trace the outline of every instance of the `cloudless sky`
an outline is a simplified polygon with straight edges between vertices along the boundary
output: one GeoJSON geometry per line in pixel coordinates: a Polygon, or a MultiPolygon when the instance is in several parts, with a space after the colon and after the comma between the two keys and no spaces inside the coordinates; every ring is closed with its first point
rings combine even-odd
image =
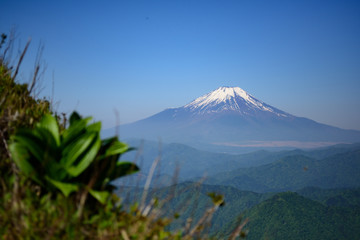
{"type": "Polygon", "coordinates": [[[136,121],[171,107],[179,107],[221,86],[238,86],[260,100],[294,115],[310,118],[316,121],[347,129],[360,129],[360,1],[306,0],[278,1],[262,0],[213,1],[209,0],[119,1],[78,1],[2,0],[0,6],[0,32],[7,33],[15,27],[17,39],[15,46],[23,47],[28,39],[32,37],[32,45],[24,63],[20,77],[22,81],[29,81],[39,43],[45,46],[42,58],[46,66],[42,95],[54,98],[58,111],[69,113],[75,110],[86,116],[90,115],[102,121],[105,128],[116,125],[115,109],[119,112],[121,124],[136,121]],[[52,82],[54,82],[54,94],[52,97],[52,82]]]}

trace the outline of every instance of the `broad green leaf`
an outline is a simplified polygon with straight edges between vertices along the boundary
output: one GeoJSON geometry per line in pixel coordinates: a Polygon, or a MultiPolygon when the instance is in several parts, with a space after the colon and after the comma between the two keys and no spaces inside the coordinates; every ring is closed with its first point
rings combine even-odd
{"type": "Polygon", "coordinates": [[[60,163],[56,161],[49,161],[46,166],[46,171],[48,176],[53,179],[59,181],[63,180],[64,179],[68,176],[68,174],[63,165],[60,163]]]}
{"type": "Polygon", "coordinates": [[[62,158],[60,162],[67,168],[74,164],[77,159],[80,155],[85,154],[86,151],[89,151],[88,148],[94,148],[94,140],[98,138],[98,135],[94,133],[85,133],[70,144],[66,147],[63,150],[62,158]]]}
{"type": "Polygon", "coordinates": [[[103,141],[103,149],[104,153],[99,157],[100,160],[106,158],[110,156],[119,155],[128,151],[129,148],[127,144],[124,143],[117,140],[117,138],[113,139],[108,139],[105,141],[103,141]],[[110,140],[111,142],[108,141],[110,140]]]}
{"type": "Polygon", "coordinates": [[[39,137],[35,135],[32,131],[25,129],[24,130],[20,130],[13,136],[12,140],[21,144],[21,146],[25,147],[29,152],[31,154],[41,163],[43,159],[45,154],[44,144],[39,137]]]}
{"type": "Polygon", "coordinates": [[[75,122],[80,120],[82,119],[80,115],[75,111],[71,114],[70,119],[70,125],[74,124],[75,122]]]}
{"type": "Polygon", "coordinates": [[[15,163],[24,174],[30,177],[31,177],[37,182],[41,184],[41,181],[37,178],[36,174],[36,170],[34,168],[30,163],[28,160],[30,157],[28,150],[21,144],[16,142],[12,142],[9,147],[12,157],[15,163]]]}
{"type": "Polygon", "coordinates": [[[105,191],[96,191],[92,189],[90,189],[89,192],[92,196],[100,202],[100,203],[105,204],[110,194],[109,192],[105,191]]]}
{"type": "Polygon", "coordinates": [[[33,131],[33,133],[40,139],[42,146],[42,147],[44,150],[44,152],[47,152],[54,160],[59,154],[59,149],[60,141],[58,144],[57,141],[53,135],[48,129],[42,128],[38,128],[33,131]]]}
{"type": "Polygon", "coordinates": [[[106,139],[102,140],[101,141],[101,147],[99,151],[99,156],[101,156],[100,159],[103,158],[104,155],[106,151],[111,145],[114,141],[117,141],[117,137],[113,137],[109,138],[106,139]]]}
{"type": "Polygon", "coordinates": [[[116,166],[119,167],[121,167],[125,169],[129,169],[127,170],[129,171],[133,170],[138,171],[139,169],[137,165],[131,162],[122,161],[118,161],[120,162],[117,162],[116,166]]]}
{"type": "Polygon", "coordinates": [[[97,132],[99,133],[101,129],[101,122],[96,122],[87,126],[87,131],[92,132],[97,132]]]}
{"type": "Polygon", "coordinates": [[[45,176],[45,179],[51,183],[51,184],[57,188],[67,197],[73,192],[76,191],[78,191],[79,187],[76,184],[66,183],[54,180],[47,176],[45,176]]]}
{"type": "Polygon", "coordinates": [[[129,149],[127,144],[124,143],[117,140],[118,141],[113,142],[110,147],[106,150],[105,156],[115,155],[124,153],[129,149]]]}
{"type": "Polygon", "coordinates": [[[87,132],[86,128],[88,123],[92,118],[90,116],[89,118],[81,119],[77,121],[76,121],[67,128],[64,132],[62,136],[63,136],[63,140],[62,145],[63,147],[68,145],[69,144],[77,138],[86,132],[87,132]]]}
{"type": "Polygon", "coordinates": [[[68,168],[67,167],[67,172],[74,177],[78,176],[80,174],[92,163],[96,156],[100,148],[101,141],[100,140],[97,135],[97,137],[95,141],[91,146],[85,153],[85,155],[83,155],[76,166],[73,165],[68,168]]]}
{"type": "Polygon", "coordinates": [[[102,142],[102,147],[106,147],[112,143],[112,142],[117,140],[117,137],[111,137],[109,138],[103,139],[102,142]]]}
{"type": "Polygon", "coordinates": [[[58,125],[56,120],[52,115],[48,114],[46,114],[41,120],[37,126],[37,128],[43,128],[48,130],[52,135],[58,147],[60,144],[60,137],[58,125]]]}

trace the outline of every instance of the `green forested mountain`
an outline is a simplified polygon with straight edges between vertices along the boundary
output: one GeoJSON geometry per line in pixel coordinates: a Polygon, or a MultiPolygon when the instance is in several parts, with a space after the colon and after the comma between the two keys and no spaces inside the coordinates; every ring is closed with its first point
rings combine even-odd
{"type": "Polygon", "coordinates": [[[287,156],[278,161],[265,165],[257,167],[246,168],[242,168],[228,172],[226,172],[210,177],[207,183],[212,184],[233,186],[239,189],[260,192],[266,192],[270,191],[277,192],[290,190],[294,191],[308,186],[312,186],[324,188],[333,188],[356,187],[360,186],[360,175],[358,174],[360,170],[360,149],[356,149],[348,152],[336,154],[322,159],[318,159],[312,158],[302,155],[287,156]]]}
{"type": "Polygon", "coordinates": [[[330,207],[315,201],[311,200],[292,192],[286,192],[277,194],[265,201],[247,211],[246,215],[250,220],[248,226],[249,232],[248,239],[270,239],[295,239],[358,239],[360,232],[360,207],[350,208],[330,207]]]}
{"type": "MultiPolygon", "coordinates": [[[[360,148],[356,145],[346,145],[308,151],[296,150],[273,153],[262,151],[246,155],[248,159],[265,159],[267,155],[270,163],[246,168],[241,168],[215,175],[206,180],[205,184],[199,185],[189,182],[181,183],[173,186],[150,191],[148,200],[156,195],[160,199],[170,199],[161,206],[165,217],[179,214],[179,218],[173,222],[169,227],[174,229],[186,223],[189,218],[196,223],[203,215],[205,209],[212,205],[208,193],[212,192],[223,195],[226,204],[215,212],[208,232],[219,239],[227,237],[239,221],[239,216],[250,219],[246,226],[249,232],[248,239],[355,239],[359,235],[360,223],[360,192],[359,188],[360,178],[360,148]],[[297,192],[285,192],[289,190],[297,192]]],[[[182,157],[186,158],[186,146],[178,146],[174,144],[170,146],[175,150],[172,154],[164,154],[167,158],[175,153],[177,148],[184,150],[182,157]]],[[[193,168],[201,167],[194,162],[193,168]]],[[[192,153],[199,157],[194,148],[192,153]]],[[[141,188],[138,192],[137,197],[141,195],[141,188]]],[[[205,166],[210,168],[211,164],[205,166]]],[[[130,191],[134,195],[134,191],[130,191]]]]}
{"type": "MultiPolygon", "coordinates": [[[[215,192],[224,196],[225,204],[215,212],[208,232],[218,239],[227,238],[241,218],[243,222],[247,217],[249,221],[245,228],[249,231],[248,239],[355,239],[360,232],[360,189],[324,189],[311,187],[302,189],[296,192],[270,193],[258,193],[239,190],[233,187],[227,186],[199,184],[188,182],[169,187],[153,190],[149,194],[149,200],[155,196],[159,199],[169,199],[161,208],[164,215],[169,217],[179,213],[179,218],[173,222],[170,228],[174,229],[186,223],[189,218],[196,223],[203,215],[205,209],[211,206],[211,199],[207,193],[215,192]]],[[[134,190],[127,189],[132,194],[130,203],[136,197],[141,198],[143,189],[137,189],[137,197],[134,190]]]]}
{"type": "Polygon", "coordinates": [[[305,197],[313,200],[318,201],[328,206],[347,207],[360,207],[360,188],[352,189],[324,189],[313,187],[308,187],[303,189],[298,190],[297,193],[305,197]]]}
{"type": "MultiPolygon", "coordinates": [[[[170,217],[178,213],[180,217],[171,224],[171,228],[175,229],[180,226],[184,226],[189,218],[195,223],[202,217],[206,209],[212,206],[211,198],[207,195],[210,193],[214,193],[222,195],[224,197],[225,205],[221,207],[214,213],[210,231],[211,234],[217,234],[221,228],[228,228],[230,222],[236,222],[243,212],[273,195],[273,193],[258,193],[247,191],[242,191],[230,186],[221,186],[201,184],[189,182],[185,182],[173,186],[156,189],[151,189],[148,194],[147,203],[150,203],[153,198],[165,200],[159,202],[163,216],[170,217]]],[[[124,199],[123,204],[126,205],[135,202],[140,202],[145,190],[138,188],[131,188],[127,187],[118,190],[118,195],[124,199]]]]}

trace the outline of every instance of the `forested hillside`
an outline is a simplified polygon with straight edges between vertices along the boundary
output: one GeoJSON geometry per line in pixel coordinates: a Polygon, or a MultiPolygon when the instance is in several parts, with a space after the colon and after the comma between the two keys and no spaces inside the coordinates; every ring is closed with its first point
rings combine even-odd
{"type": "Polygon", "coordinates": [[[249,210],[245,215],[251,220],[248,225],[249,232],[248,239],[325,239],[357,239],[360,233],[360,206],[348,207],[340,207],[328,206],[301,196],[295,193],[288,192],[278,194],[256,206],[249,210]]]}
{"type": "Polygon", "coordinates": [[[317,159],[301,155],[286,156],[275,162],[257,167],[245,168],[241,168],[209,177],[206,183],[220,185],[226,185],[233,186],[239,189],[260,192],[275,192],[292,190],[293,191],[306,187],[337,188],[356,187],[360,187],[360,176],[358,173],[360,170],[360,148],[356,147],[350,149],[346,152],[342,153],[338,153],[321,159],[317,159]]]}

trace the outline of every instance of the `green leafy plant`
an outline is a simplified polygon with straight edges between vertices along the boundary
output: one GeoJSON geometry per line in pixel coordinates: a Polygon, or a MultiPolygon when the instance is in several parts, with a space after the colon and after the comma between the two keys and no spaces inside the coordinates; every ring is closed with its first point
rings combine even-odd
{"type": "Polygon", "coordinates": [[[119,162],[118,159],[122,153],[129,151],[131,149],[126,144],[121,142],[115,137],[103,140],[100,139],[101,122],[90,123],[92,117],[82,118],[75,112],[70,116],[70,126],[61,133],[56,118],[49,114],[44,116],[34,129],[19,129],[11,139],[9,148],[14,161],[20,170],[38,184],[49,191],[56,189],[60,190],[66,197],[75,192],[79,192],[81,196],[80,201],[82,206],[85,201],[88,193],[104,205],[112,189],[110,182],[115,179],[138,171],[140,169],[136,165],[130,162],[119,162]]]}

